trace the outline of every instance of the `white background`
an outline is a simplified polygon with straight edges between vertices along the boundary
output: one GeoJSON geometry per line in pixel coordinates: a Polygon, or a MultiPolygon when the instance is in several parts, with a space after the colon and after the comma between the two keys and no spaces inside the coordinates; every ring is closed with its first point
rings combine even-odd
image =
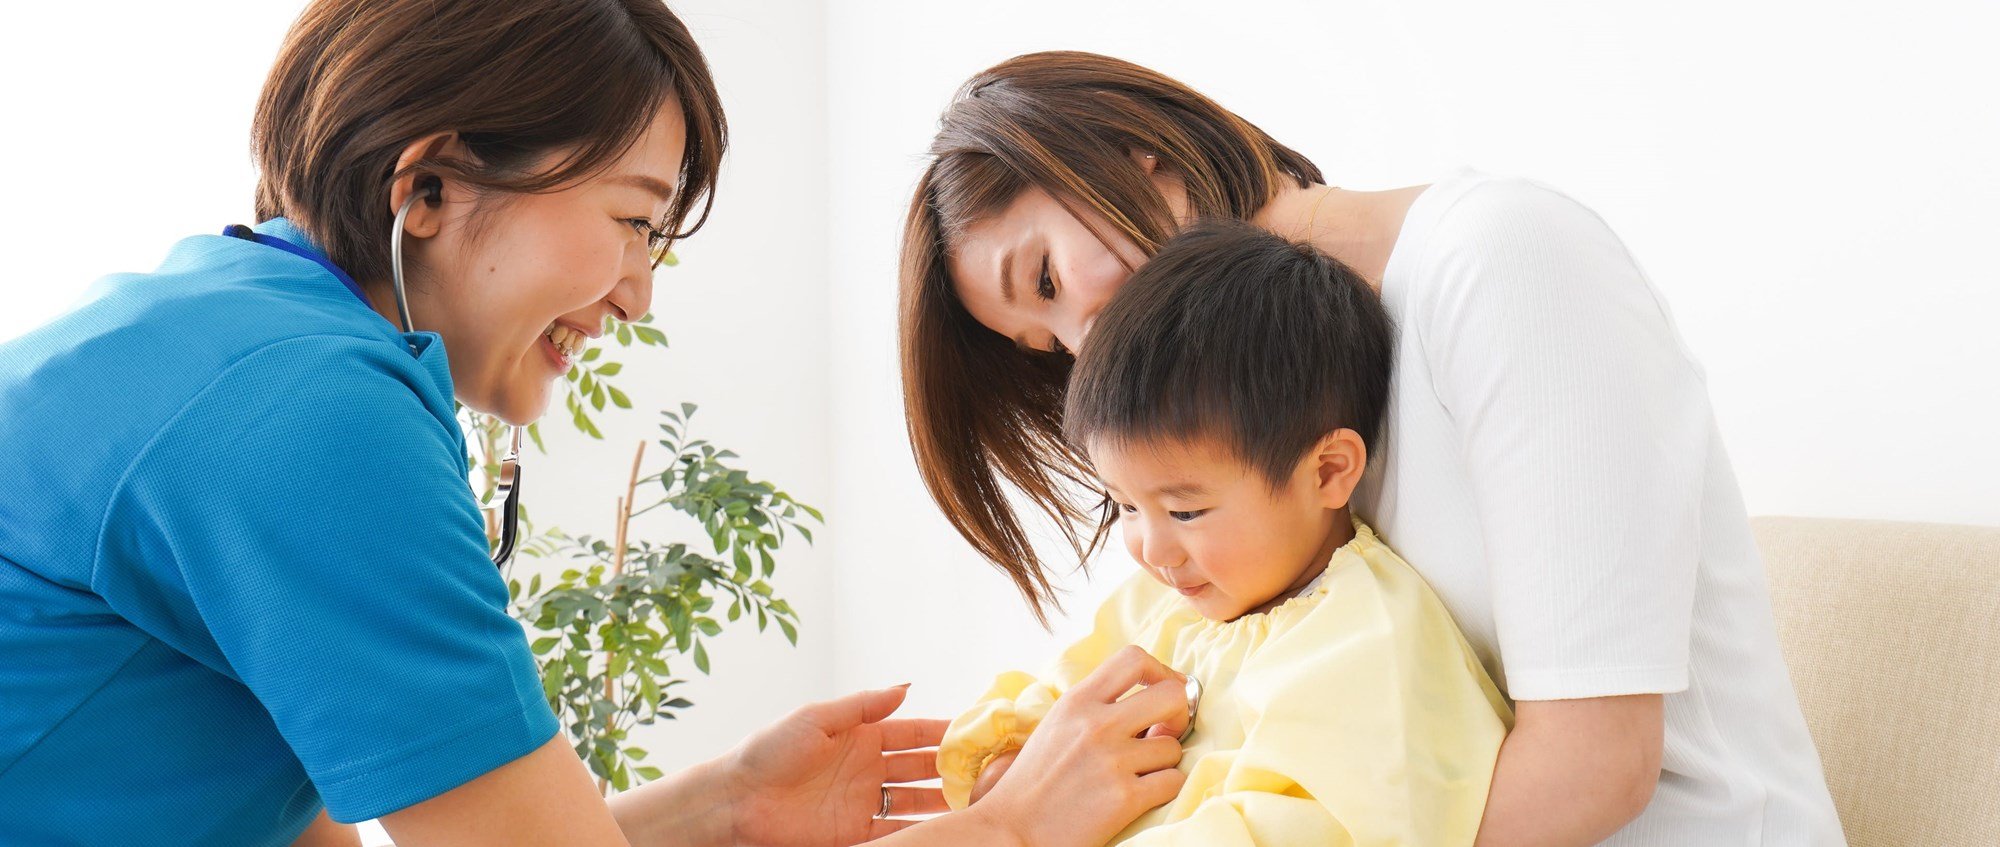
{"type": "MultiPolygon", "coordinates": [[[[1187,3],[700,0],[674,3],[710,55],[735,141],[711,224],[658,279],[655,306],[674,348],[630,362],[620,381],[643,410],[699,401],[699,429],[744,454],[747,466],[829,513],[819,548],[785,555],[778,585],[804,616],[797,650],[775,635],[727,634],[714,652],[716,676],[688,686],[695,709],[645,738],[667,768],[708,757],[804,699],[910,680],[915,712],[953,715],[1002,667],[1036,665],[1082,622],[1063,618],[1054,637],[1035,626],[1005,580],[973,556],[929,503],[909,457],[894,364],[895,247],[901,219],[937,115],[964,77],[1021,51],[1066,48],[1112,53],[1178,76],[1313,158],[1336,184],[1363,189],[1422,183],[1461,165],[1546,180],[1604,214],[1651,275],[1701,360],[1752,512],[2000,524],[1999,258],[2000,183],[1995,6],[1976,0],[1903,3],[1484,3],[1467,0],[1187,3]]],[[[28,330],[58,313],[98,275],[151,268],[176,238],[251,219],[248,121],[263,74],[300,3],[127,3],[22,5],[0,36],[0,159],[10,171],[1,212],[0,340],[28,330]]],[[[600,534],[648,414],[630,413],[598,443],[549,422],[551,456],[532,455],[528,500],[539,522],[600,534]]],[[[1069,601],[1080,612],[1131,565],[1114,552],[1069,601]]]]}

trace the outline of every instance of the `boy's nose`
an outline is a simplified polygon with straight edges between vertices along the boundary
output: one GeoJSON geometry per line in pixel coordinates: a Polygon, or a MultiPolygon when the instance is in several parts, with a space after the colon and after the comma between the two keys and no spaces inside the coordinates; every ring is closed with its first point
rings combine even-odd
{"type": "Polygon", "coordinates": [[[1141,559],[1148,565],[1165,573],[1181,567],[1186,564],[1185,552],[1168,538],[1160,536],[1149,536],[1143,545],[1141,559]]]}

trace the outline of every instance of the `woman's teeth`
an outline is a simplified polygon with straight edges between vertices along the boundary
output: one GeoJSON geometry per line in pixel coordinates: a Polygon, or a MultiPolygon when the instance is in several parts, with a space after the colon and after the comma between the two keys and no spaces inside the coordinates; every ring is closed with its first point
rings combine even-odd
{"type": "Polygon", "coordinates": [[[582,353],[588,343],[588,337],[568,327],[554,323],[545,333],[557,349],[567,359],[574,360],[582,353]]]}

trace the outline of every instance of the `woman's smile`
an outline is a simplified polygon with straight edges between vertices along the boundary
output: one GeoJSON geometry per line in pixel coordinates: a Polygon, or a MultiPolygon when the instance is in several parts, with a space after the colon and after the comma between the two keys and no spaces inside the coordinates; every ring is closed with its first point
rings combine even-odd
{"type": "Polygon", "coordinates": [[[561,372],[567,372],[582,356],[592,335],[559,321],[552,324],[538,339],[537,344],[549,357],[561,372]]]}

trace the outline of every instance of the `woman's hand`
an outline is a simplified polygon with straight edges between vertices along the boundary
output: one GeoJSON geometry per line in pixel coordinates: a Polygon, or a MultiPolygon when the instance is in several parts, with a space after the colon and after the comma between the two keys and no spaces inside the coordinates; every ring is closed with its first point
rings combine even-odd
{"type": "MultiPolygon", "coordinates": [[[[949,722],[929,719],[884,720],[903,702],[907,685],[806,705],[742,742],[719,761],[736,845],[850,845],[877,838],[915,823],[911,821],[877,819],[884,785],[937,778],[935,750],[949,722]]],[[[890,787],[890,814],[900,816],[934,814],[947,810],[938,788],[890,787]]]]}
{"type": "Polygon", "coordinates": [[[1059,699],[1009,765],[999,763],[1009,778],[997,781],[979,803],[960,813],[980,816],[1031,845],[1097,845],[1105,842],[1141,814],[1174,798],[1186,778],[1176,767],[1182,754],[1177,738],[1188,717],[1183,678],[1135,645],[1120,650],[1059,699]],[[1149,686],[1129,697],[1119,698],[1136,685],[1149,686]]]}

